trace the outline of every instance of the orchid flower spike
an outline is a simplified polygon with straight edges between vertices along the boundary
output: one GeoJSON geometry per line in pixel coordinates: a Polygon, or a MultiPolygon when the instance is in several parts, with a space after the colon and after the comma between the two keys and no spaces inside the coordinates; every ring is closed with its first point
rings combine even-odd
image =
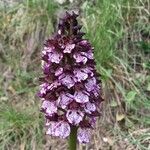
{"type": "Polygon", "coordinates": [[[63,138],[67,138],[70,134],[72,127],[77,127],[77,138],[80,143],[88,143],[90,140],[91,132],[94,128],[96,121],[96,117],[100,116],[100,105],[102,101],[101,94],[101,81],[98,79],[99,75],[96,71],[93,53],[93,48],[89,42],[89,41],[83,38],[84,33],[80,31],[82,26],[79,25],[77,19],[78,15],[74,12],[70,13],[66,12],[64,18],[61,18],[59,23],[57,32],[50,39],[46,40],[41,54],[42,56],[42,61],[43,77],[40,78],[41,83],[40,88],[38,94],[42,101],[41,111],[45,114],[47,130],[46,134],[57,137],[63,138]]]}

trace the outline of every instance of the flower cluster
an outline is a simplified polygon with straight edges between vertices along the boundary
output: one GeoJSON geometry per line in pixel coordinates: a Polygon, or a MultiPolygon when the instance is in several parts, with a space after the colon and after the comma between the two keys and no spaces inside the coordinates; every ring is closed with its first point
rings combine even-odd
{"type": "Polygon", "coordinates": [[[71,14],[66,11],[64,18],[60,19],[60,24],[59,22],[57,33],[54,34],[52,38],[48,39],[45,43],[42,52],[42,59],[43,77],[40,78],[41,83],[40,90],[38,94],[42,101],[41,111],[44,112],[46,120],[46,125],[48,128],[46,134],[63,138],[65,138],[69,136],[72,127],[75,126],[78,128],[77,133],[78,142],[85,143],[89,142],[90,138],[91,129],[93,129],[96,121],[96,117],[99,116],[99,107],[102,100],[100,93],[100,82],[98,79],[98,75],[95,69],[95,64],[93,56],[93,49],[90,44],[87,40],[82,38],[84,33],[80,31],[81,27],[78,23],[77,20],[78,15],[73,12],[71,14]]]}

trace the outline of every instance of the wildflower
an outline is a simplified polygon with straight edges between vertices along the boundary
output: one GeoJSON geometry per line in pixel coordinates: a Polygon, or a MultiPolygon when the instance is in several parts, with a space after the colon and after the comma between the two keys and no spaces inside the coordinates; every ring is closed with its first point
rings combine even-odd
{"type": "Polygon", "coordinates": [[[78,131],[77,137],[79,142],[82,143],[88,143],[90,140],[90,133],[91,135],[90,131],[91,132],[89,128],[79,128],[78,131]]]}
{"type": "Polygon", "coordinates": [[[95,64],[93,54],[93,49],[91,45],[87,40],[83,38],[84,33],[80,31],[81,27],[78,23],[77,20],[78,15],[73,12],[71,14],[66,11],[66,15],[60,21],[57,32],[52,38],[47,40],[44,45],[44,49],[42,51],[42,66],[44,77],[41,78],[40,90],[38,94],[42,101],[41,111],[45,113],[47,130],[46,134],[63,138],[67,138],[70,134],[72,127],[78,127],[77,136],[78,142],[84,143],[88,143],[90,140],[91,130],[95,127],[96,117],[100,114],[99,112],[101,100],[100,90],[100,83],[98,79],[98,76],[95,70],[95,64]]]}

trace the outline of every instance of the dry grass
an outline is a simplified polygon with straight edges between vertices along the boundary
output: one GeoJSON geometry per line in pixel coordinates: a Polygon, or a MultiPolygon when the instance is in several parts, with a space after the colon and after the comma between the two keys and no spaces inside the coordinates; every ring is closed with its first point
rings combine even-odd
{"type": "Polygon", "coordinates": [[[60,9],[73,7],[80,6],[81,15],[80,20],[84,27],[83,30],[87,32],[86,36],[92,43],[95,48],[95,56],[97,64],[97,70],[102,74],[104,103],[102,105],[102,115],[97,123],[97,127],[94,133],[91,143],[85,146],[79,145],[78,149],[93,150],[120,150],[146,150],[150,149],[150,127],[149,129],[150,121],[149,115],[150,113],[150,64],[150,28],[149,26],[150,4],[148,0],[124,0],[81,1],[71,5],[67,3],[63,5],[59,5],[53,1],[43,0],[25,0],[25,1],[8,6],[1,1],[0,10],[0,68],[1,72],[0,81],[0,100],[1,104],[0,109],[0,149],[5,150],[42,150],[40,149],[49,150],[49,149],[56,150],[67,149],[67,145],[66,140],[59,140],[44,136],[44,130],[43,117],[39,110],[39,101],[35,94],[38,88],[37,79],[41,72],[40,65],[40,49],[43,42],[53,31],[57,21],[56,14],[60,9]]]}

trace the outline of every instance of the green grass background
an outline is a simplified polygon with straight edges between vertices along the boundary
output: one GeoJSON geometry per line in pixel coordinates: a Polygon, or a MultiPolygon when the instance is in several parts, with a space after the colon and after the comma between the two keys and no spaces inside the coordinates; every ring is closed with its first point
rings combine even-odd
{"type": "Polygon", "coordinates": [[[40,52],[42,47],[43,41],[51,35],[55,30],[59,14],[65,10],[69,10],[80,9],[80,14],[79,21],[83,26],[83,31],[86,32],[85,38],[89,39],[95,49],[94,54],[98,72],[100,72],[103,86],[103,96],[105,100],[102,106],[102,114],[99,120],[90,144],[85,146],[79,145],[77,149],[96,150],[119,150],[150,150],[150,96],[150,24],[149,20],[150,12],[150,0],[74,0],[74,3],[67,2],[60,4],[52,0],[24,0],[18,2],[16,1],[11,3],[6,1],[0,1],[0,150],[46,150],[50,149],[55,150],[67,149],[67,142],[64,140],[55,139],[45,136],[44,124],[43,120],[44,116],[39,111],[40,102],[36,94],[38,87],[38,77],[40,77],[42,72],[40,65],[40,52]]]}

